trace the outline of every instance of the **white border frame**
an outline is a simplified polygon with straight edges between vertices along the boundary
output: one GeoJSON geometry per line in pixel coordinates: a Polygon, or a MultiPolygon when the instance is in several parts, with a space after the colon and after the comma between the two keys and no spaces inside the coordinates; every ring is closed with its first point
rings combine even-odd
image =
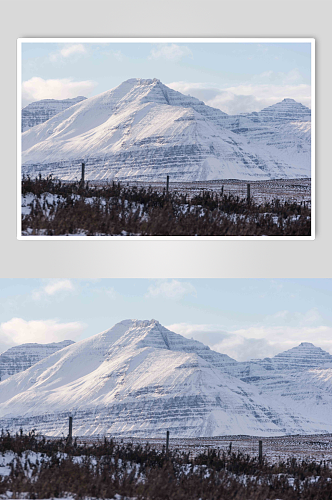
{"type": "Polygon", "coordinates": [[[315,209],[316,205],[315,194],[315,38],[171,38],[63,38],[17,38],[17,45],[17,240],[63,240],[70,241],[74,240],[85,241],[90,240],[94,241],[99,240],[163,240],[167,241],[174,240],[191,240],[195,241],[206,240],[261,240],[315,240],[315,209]],[[21,94],[22,70],[22,43],[311,43],[311,49],[311,172],[311,236],[305,236],[22,236],[21,231],[21,140],[22,99],[21,94]]]}

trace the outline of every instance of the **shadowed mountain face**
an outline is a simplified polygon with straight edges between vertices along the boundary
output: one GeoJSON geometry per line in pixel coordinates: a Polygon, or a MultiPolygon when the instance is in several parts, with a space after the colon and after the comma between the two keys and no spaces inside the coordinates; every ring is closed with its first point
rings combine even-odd
{"type": "Polygon", "coordinates": [[[106,331],[71,345],[43,359],[25,371],[12,376],[0,384],[0,427],[16,430],[21,427],[26,430],[33,428],[50,435],[60,435],[67,432],[68,414],[73,413],[75,435],[161,436],[167,428],[176,436],[210,436],[236,434],[267,435],[332,432],[331,406],[332,402],[332,356],[311,344],[303,344],[271,359],[276,369],[265,369],[267,360],[239,363],[227,356],[213,351],[200,342],[188,339],[166,329],[156,321],[125,320],[106,331]]]}
{"type": "Polygon", "coordinates": [[[64,179],[79,179],[81,162],[86,161],[86,179],[158,181],[170,174],[171,180],[188,181],[223,179],[245,179],[298,178],[311,176],[310,157],[310,109],[291,99],[287,99],[258,113],[230,116],[217,109],[208,106],[197,99],[172,90],[158,80],[130,79],[109,91],[78,103],[59,113],[45,122],[26,131],[22,136],[22,170],[24,174],[35,175],[40,172],[45,175],[50,173],[64,179]]]}

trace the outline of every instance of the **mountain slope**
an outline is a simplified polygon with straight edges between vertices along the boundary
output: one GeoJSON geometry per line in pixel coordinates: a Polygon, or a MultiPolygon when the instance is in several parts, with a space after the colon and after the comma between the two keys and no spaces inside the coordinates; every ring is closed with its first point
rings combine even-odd
{"type": "Polygon", "coordinates": [[[311,110],[305,106],[292,99],[284,99],[283,101],[274,105],[268,107],[258,112],[249,113],[240,115],[229,116],[224,121],[225,126],[234,133],[243,138],[258,151],[262,148],[267,148],[274,155],[286,163],[299,164],[310,172],[311,156],[311,110]]]}
{"type": "Polygon", "coordinates": [[[297,102],[293,99],[287,98],[280,102],[263,109],[259,112],[251,113],[247,115],[250,118],[257,119],[261,122],[270,122],[274,123],[279,122],[291,122],[289,121],[310,122],[311,120],[311,110],[302,104],[297,102]]]}
{"type": "Polygon", "coordinates": [[[74,343],[72,340],[66,340],[58,343],[45,344],[29,343],[16,346],[13,347],[0,354],[0,381],[2,381],[14,374],[18,373],[27,369],[42,359],[47,357],[57,351],[74,343]]]}
{"type": "MultiPolygon", "coordinates": [[[[304,132],[295,125],[299,112],[294,112],[295,121],[277,120],[262,118],[260,125],[261,132],[269,137],[269,141],[254,141],[246,136],[236,124],[244,119],[251,129],[257,125],[252,117],[231,117],[219,110],[208,106],[197,99],[172,90],[157,80],[130,79],[113,89],[79,103],[58,114],[43,124],[34,127],[22,134],[22,172],[30,175],[51,173],[65,179],[79,178],[81,161],[86,161],[86,179],[142,180],[153,181],[170,175],[172,180],[194,181],[229,178],[257,179],[310,177],[310,149],[301,148],[304,132]],[[294,127],[295,132],[287,135],[282,128],[286,124],[294,127]],[[271,141],[275,134],[277,124],[280,137],[271,141]]],[[[287,112],[273,113],[278,116],[287,112]]]]}
{"type": "Polygon", "coordinates": [[[22,133],[30,128],[45,122],[60,112],[86,99],[86,98],[82,96],[77,96],[79,97],[68,99],[59,100],[51,99],[46,99],[38,101],[31,103],[22,109],[22,133]]]}
{"type": "MultiPolygon", "coordinates": [[[[281,394],[270,393],[233,375],[240,364],[225,355],[214,352],[202,343],[187,339],[168,330],[154,320],[148,321],[126,320],[95,336],[67,347],[40,361],[27,370],[17,374],[0,383],[0,427],[15,429],[36,429],[46,434],[59,435],[66,432],[68,415],[73,414],[75,435],[108,434],[130,436],[159,436],[167,429],[179,436],[209,436],[227,434],[276,435],[291,433],[332,431],[332,419],[324,420],[315,409],[315,404],[305,411],[296,409],[296,404],[290,406],[281,394]]],[[[331,405],[331,395],[325,390],[325,402],[331,405]]],[[[329,384],[326,372],[323,384],[329,384]]],[[[258,368],[263,372],[270,373],[262,367],[258,368]]]]}

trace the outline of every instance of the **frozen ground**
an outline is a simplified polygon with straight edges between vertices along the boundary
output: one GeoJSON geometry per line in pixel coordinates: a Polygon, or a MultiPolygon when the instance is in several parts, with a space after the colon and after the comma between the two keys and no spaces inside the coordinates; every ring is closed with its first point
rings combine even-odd
{"type": "MultiPolygon", "coordinates": [[[[250,183],[250,195],[256,203],[260,203],[277,199],[281,201],[294,202],[304,202],[310,206],[311,204],[311,179],[282,179],[259,181],[247,181],[231,179],[226,180],[187,182],[169,182],[169,190],[187,194],[192,197],[205,191],[210,191],[220,193],[223,188],[224,194],[232,194],[241,198],[247,198],[247,184],[250,183]]],[[[128,182],[127,185],[134,186],[150,187],[162,192],[166,185],[166,178],[164,183],[160,182],[152,182],[148,183],[140,182],[128,182]]],[[[90,184],[103,185],[102,181],[91,181],[90,184]]]]}
{"type": "MultiPolygon", "coordinates": [[[[262,440],[263,455],[267,458],[269,463],[273,463],[293,457],[300,459],[308,459],[318,462],[325,461],[332,466],[332,434],[317,434],[315,435],[300,435],[269,437],[243,436],[225,436],[209,438],[178,438],[170,436],[169,445],[170,449],[178,449],[182,451],[189,452],[191,457],[197,456],[200,453],[212,449],[218,448],[222,450],[228,451],[231,443],[231,448],[234,452],[238,451],[253,456],[258,456],[259,440],[262,440]]],[[[162,449],[166,442],[166,433],[165,437],[145,439],[135,438],[122,438],[121,442],[126,443],[130,442],[144,445],[148,442],[153,448],[162,449]]],[[[84,443],[95,442],[99,438],[87,437],[78,438],[78,442],[84,443]]]]}

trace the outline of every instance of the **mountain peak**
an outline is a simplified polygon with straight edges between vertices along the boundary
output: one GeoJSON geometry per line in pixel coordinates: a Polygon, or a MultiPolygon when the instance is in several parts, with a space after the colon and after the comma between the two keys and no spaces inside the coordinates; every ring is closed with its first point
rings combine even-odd
{"type": "Polygon", "coordinates": [[[288,122],[292,121],[307,122],[311,120],[311,110],[307,107],[301,103],[291,98],[284,98],[282,101],[267,107],[263,109],[257,113],[258,117],[264,122],[268,121],[276,123],[277,122],[288,122]]]}
{"type": "Polygon", "coordinates": [[[300,345],[278,354],[271,360],[278,369],[304,369],[322,366],[327,363],[332,363],[332,355],[311,343],[307,342],[302,342],[300,345]]]}
{"type": "Polygon", "coordinates": [[[132,78],[122,82],[125,83],[133,84],[146,85],[150,85],[156,83],[161,83],[159,79],[155,78],[151,79],[133,78],[132,78]]]}

